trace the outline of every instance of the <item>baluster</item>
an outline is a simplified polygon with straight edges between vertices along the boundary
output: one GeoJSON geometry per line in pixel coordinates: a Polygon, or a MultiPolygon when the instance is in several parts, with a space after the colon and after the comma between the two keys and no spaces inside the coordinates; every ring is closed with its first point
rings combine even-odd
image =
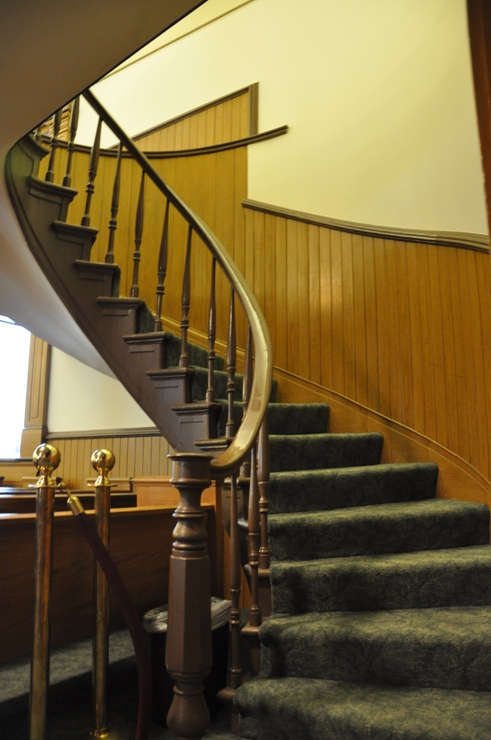
{"type": "Polygon", "coordinates": [[[179,490],[179,505],[174,514],[177,521],[173,534],[174,539],[169,568],[169,605],[166,650],[166,664],[169,674],[176,682],[172,704],[167,717],[167,725],[174,738],[198,740],[203,736],[210,718],[203,694],[203,680],[209,672],[212,665],[212,647],[210,597],[210,571],[207,551],[206,512],[201,505],[201,492],[210,485],[210,463],[213,456],[196,453],[177,453],[169,456],[172,461],[172,485],[179,490]]]}
{"type": "Polygon", "coordinates": [[[72,106],[70,122],[69,139],[67,147],[67,161],[66,172],[63,181],[63,186],[67,187],[71,187],[71,173],[72,159],[75,143],[75,139],[77,131],[79,116],[80,99],[78,96],[74,101],[72,106]]]}
{"type": "Polygon", "coordinates": [[[189,324],[190,294],[190,273],[191,253],[192,231],[192,226],[189,224],[187,243],[183,283],[182,298],[181,338],[181,352],[179,362],[179,367],[188,367],[188,352],[187,335],[189,324]]]}
{"type": "Polygon", "coordinates": [[[54,167],[56,151],[58,144],[58,136],[60,128],[62,115],[62,111],[60,110],[53,115],[53,132],[50,144],[51,149],[48,167],[45,178],[46,181],[50,182],[54,182],[54,167]]]}
{"type": "Polygon", "coordinates": [[[154,326],[154,332],[162,331],[162,321],[161,316],[162,306],[162,302],[165,291],[164,284],[167,270],[168,252],[168,233],[169,213],[170,201],[167,200],[166,205],[158,264],[158,283],[156,291],[157,296],[156,313],[156,318],[154,326]]]}
{"type": "Polygon", "coordinates": [[[216,327],[216,303],[215,288],[216,266],[216,259],[213,257],[212,265],[209,312],[208,333],[208,387],[206,393],[206,401],[210,403],[215,402],[214,377],[215,351],[216,327]]]}
{"type": "Polygon", "coordinates": [[[114,249],[115,231],[117,228],[117,216],[119,208],[121,171],[122,143],[120,142],[118,149],[115,178],[113,186],[111,205],[111,216],[108,227],[109,229],[108,246],[105,258],[105,262],[109,264],[114,264],[114,249]]]}
{"type": "MultiPolygon", "coordinates": [[[[106,737],[109,731],[107,716],[107,677],[109,653],[109,592],[107,579],[99,563],[95,560],[94,567],[94,630],[93,653],[93,700],[94,722],[92,735],[97,738],[106,737]]],[[[96,529],[99,536],[105,547],[109,550],[109,523],[111,484],[107,476],[108,472],[114,467],[115,457],[111,451],[104,449],[98,449],[92,454],[91,461],[92,465],[99,475],[94,484],[94,514],[96,529]]]]}
{"type": "Polygon", "coordinates": [[[135,228],[135,250],[133,254],[133,278],[130,295],[133,299],[139,296],[139,289],[138,285],[139,275],[139,264],[141,257],[140,245],[141,245],[143,231],[144,211],[144,193],[145,173],[142,171],[136,217],[135,228]]]}
{"type": "Polygon", "coordinates": [[[100,147],[102,120],[100,117],[98,122],[93,146],[91,152],[89,167],[89,181],[86,188],[86,199],[85,212],[81,222],[82,226],[90,226],[90,209],[92,197],[95,189],[94,182],[97,175],[100,147]]]}
{"type": "Polygon", "coordinates": [[[259,551],[259,568],[265,570],[270,568],[270,555],[268,543],[268,522],[269,500],[270,471],[268,417],[266,411],[260,430],[258,441],[258,483],[260,492],[259,507],[261,539],[261,545],[259,551]]]}
{"type": "MultiPolygon", "coordinates": [[[[248,325],[244,371],[243,382],[243,415],[242,419],[244,419],[248,406],[252,384],[252,331],[250,325],[248,325]]],[[[246,479],[250,479],[250,461],[247,457],[243,463],[241,469],[241,478],[246,479]]]]}
{"type": "Polygon", "coordinates": [[[228,399],[228,416],[226,424],[226,437],[234,437],[236,430],[233,415],[234,406],[235,384],[236,356],[236,336],[235,313],[235,292],[232,286],[231,292],[230,305],[228,338],[227,357],[227,370],[228,378],[226,387],[228,399]]]}
{"type": "MultiPolygon", "coordinates": [[[[229,672],[229,686],[233,693],[242,684],[242,674],[240,656],[240,606],[241,584],[241,570],[237,498],[237,483],[236,476],[232,474],[231,479],[230,524],[230,596],[232,603],[230,614],[230,628],[231,654],[229,672]]],[[[232,705],[230,720],[230,731],[238,735],[238,710],[232,705]]]]}
{"type": "Polygon", "coordinates": [[[40,472],[36,485],[36,523],[35,568],[34,578],[35,588],[34,613],[34,634],[31,669],[29,723],[30,727],[30,740],[44,740],[46,732],[47,702],[47,694],[49,682],[49,652],[52,549],[55,485],[51,478],[51,473],[59,466],[60,454],[57,448],[46,443],[37,447],[33,455],[33,462],[40,472]]]}

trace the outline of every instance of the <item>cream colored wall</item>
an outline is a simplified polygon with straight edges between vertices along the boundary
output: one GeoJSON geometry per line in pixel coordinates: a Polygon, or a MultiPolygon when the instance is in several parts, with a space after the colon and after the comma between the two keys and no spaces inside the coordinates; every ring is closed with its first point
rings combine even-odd
{"type": "Polygon", "coordinates": [[[50,433],[73,431],[121,429],[144,427],[154,427],[153,423],[127,392],[120,382],[85,365],[53,347],[51,359],[48,418],[48,429],[50,433]]]}
{"type": "Polygon", "coordinates": [[[249,154],[249,197],[282,206],[342,219],[389,226],[486,233],[486,224],[466,25],[465,0],[344,0],[308,0],[300,5],[296,0],[254,0],[100,82],[94,91],[130,132],[134,134],[247,84],[260,81],[259,127],[263,130],[286,123],[291,127],[287,136],[251,147],[249,154]]]}

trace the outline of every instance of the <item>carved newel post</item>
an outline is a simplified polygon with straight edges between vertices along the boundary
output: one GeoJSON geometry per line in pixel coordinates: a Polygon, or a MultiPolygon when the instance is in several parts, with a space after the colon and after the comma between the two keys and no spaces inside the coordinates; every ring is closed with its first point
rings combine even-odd
{"type": "Polygon", "coordinates": [[[36,529],[35,562],[34,634],[31,667],[30,709],[30,740],[44,740],[46,732],[47,694],[49,679],[49,647],[52,552],[55,484],[51,478],[52,471],[60,464],[60,454],[57,448],[47,443],[37,447],[33,454],[33,462],[40,472],[36,486],[36,529]]]}
{"type": "Polygon", "coordinates": [[[178,520],[173,533],[174,539],[170,561],[168,626],[166,654],[166,665],[168,672],[175,682],[173,701],[167,717],[167,724],[175,740],[200,740],[209,724],[210,716],[203,695],[203,680],[208,674],[212,665],[211,623],[210,602],[210,570],[207,549],[206,512],[201,506],[201,494],[210,484],[210,463],[213,456],[196,453],[178,453],[169,456],[173,463],[171,484],[179,490],[180,502],[173,516],[178,520]]]}

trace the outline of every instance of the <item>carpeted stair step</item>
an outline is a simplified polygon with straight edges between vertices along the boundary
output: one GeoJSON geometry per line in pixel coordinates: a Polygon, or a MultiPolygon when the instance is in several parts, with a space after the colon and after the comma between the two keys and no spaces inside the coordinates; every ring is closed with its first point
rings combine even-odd
{"type": "Polygon", "coordinates": [[[359,612],[329,612],[269,618],[261,627],[260,636],[263,646],[262,658],[263,672],[270,676],[294,676],[309,678],[480,691],[489,691],[491,687],[491,606],[359,612]]]}
{"type": "Polygon", "coordinates": [[[253,679],[238,689],[235,702],[243,715],[240,726],[240,736],[252,740],[489,740],[491,736],[491,695],[486,692],[471,692],[410,687],[394,687],[294,678],[276,679],[253,679]]]}
{"type": "Polygon", "coordinates": [[[487,544],[489,540],[489,510],[486,505],[442,499],[359,507],[329,511],[270,515],[269,520],[269,543],[272,561],[303,560],[373,554],[406,552],[487,544]]]}
{"type": "Polygon", "coordinates": [[[361,611],[399,609],[416,609],[449,606],[470,606],[491,605],[491,545],[385,555],[360,556],[295,562],[274,563],[271,567],[271,579],[273,594],[273,608],[275,613],[294,614],[329,611],[361,611]]]}
{"type": "Polygon", "coordinates": [[[285,435],[270,435],[270,466],[272,472],[344,467],[362,465],[374,465],[379,463],[383,444],[383,436],[377,433],[353,434],[334,434],[319,434],[285,435]]]}
{"type": "Polygon", "coordinates": [[[269,497],[271,514],[333,509],[367,505],[427,499],[435,496],[438,471],[437,466],[431,463],[411,463],[401,464],[393,463],[375,465],[318,470],[277,472],[271,474],[269,497]]]}
{"type": "MultiPolygon", "coordinates": [[[[293,434],[326,433],[329,417],[329,407],[325,404],[298,404],[270,403],[268,407],[268,429],[270,434],[293,434]]],[[[218,436],[223,436],[225,432],[225,426],[228,414],[228,405],[226,400],[218,399],[222,406],[222,411],[219,418],[218,427],[218,436]]],[[[233,418],[237,429],[240,424],[243,414],[243,403],[236,401],[234,403],[233,418]]]]}

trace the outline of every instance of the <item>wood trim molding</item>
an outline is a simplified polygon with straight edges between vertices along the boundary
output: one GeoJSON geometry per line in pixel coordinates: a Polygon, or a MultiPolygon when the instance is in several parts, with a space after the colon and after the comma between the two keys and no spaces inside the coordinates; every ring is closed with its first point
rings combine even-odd
{"type": "Polygon", "coordinates": [[[32,334],[31,336],[27,388],[24,428],[21,437],[20,455],[24,458],[30,458],[35,448],[45,440],[47,431],[47,421],[50,361],[51,355],[51,346],[32,334]]]}
{"type": "MultiPolygon", "coordinates": [[[[205,154],[210,154],[251,145],[257,143],[281,136],[288,132],[288,125],[283,125],[264,132],[239,139],[214,145],[191,149],[187,149],[171,151],[155,151],[143,152],[148,159],[160,159],[182,157],[187,157],[205,154]]],[[[100,149],[100,156],[117,157],[117,151],[112,149],[100,149]]],[[[89,155],[92,147],[82,145],[75,145],[74,150],[89,155]]],[[[132,157],[126,152],[122,152],[123,159],[132,157]]],[[[66,146],[65,142],[61,141],[59,147],[66,146]]]]}
{"type": "Polygon", "coordinates": [[[258,134],[259,130],[258,125],[259,95],[259,83],[257,82],[250,85],[248,89],[249,95],[248,105],[249,109],[249,121],[248,130],[249,136],[254,136],[258,134]]]}
{"type": "Polygon", "coordinates": [[[318,226],[322,226],[339,231],[385,239],[423,243],[441,246],[448,246],[475,251],[489,253],[489,239],[487,235],[458,232],[442,232],[379,226],[362,224],[325,217],[285,208],[252,200],[247,199],[242,202],[243,207],[249,209],[318,226]]]}
{"type": "Polygon", "coordinates": [[[148,159],[158,158],[163,159],[169,158],[184,157],[215,153],[231,149],[243,147],[281,136],[288,132],[288,125],[284,125],[261,133],[224,143],[192,149],[169,151],[161,151],[147,152],[146,155],[148,159]]]}
{"type": "Polygon", "coordinates": [[[467,0],[468,25],[475,94],[484,180],[486,196],[488,226],[491,230],[491,137],[490,133],[491,119],[491,9],[488,0],[467,0]]]}
{"type": "Polygon", "coordinates": [[[157,427],[138,427],[132,428],[74,431],[47,432],[45,436],[46,440],[73,440],[82,439],[105,438],[136,437],[157,437],[162,435],[157,427]]]}

